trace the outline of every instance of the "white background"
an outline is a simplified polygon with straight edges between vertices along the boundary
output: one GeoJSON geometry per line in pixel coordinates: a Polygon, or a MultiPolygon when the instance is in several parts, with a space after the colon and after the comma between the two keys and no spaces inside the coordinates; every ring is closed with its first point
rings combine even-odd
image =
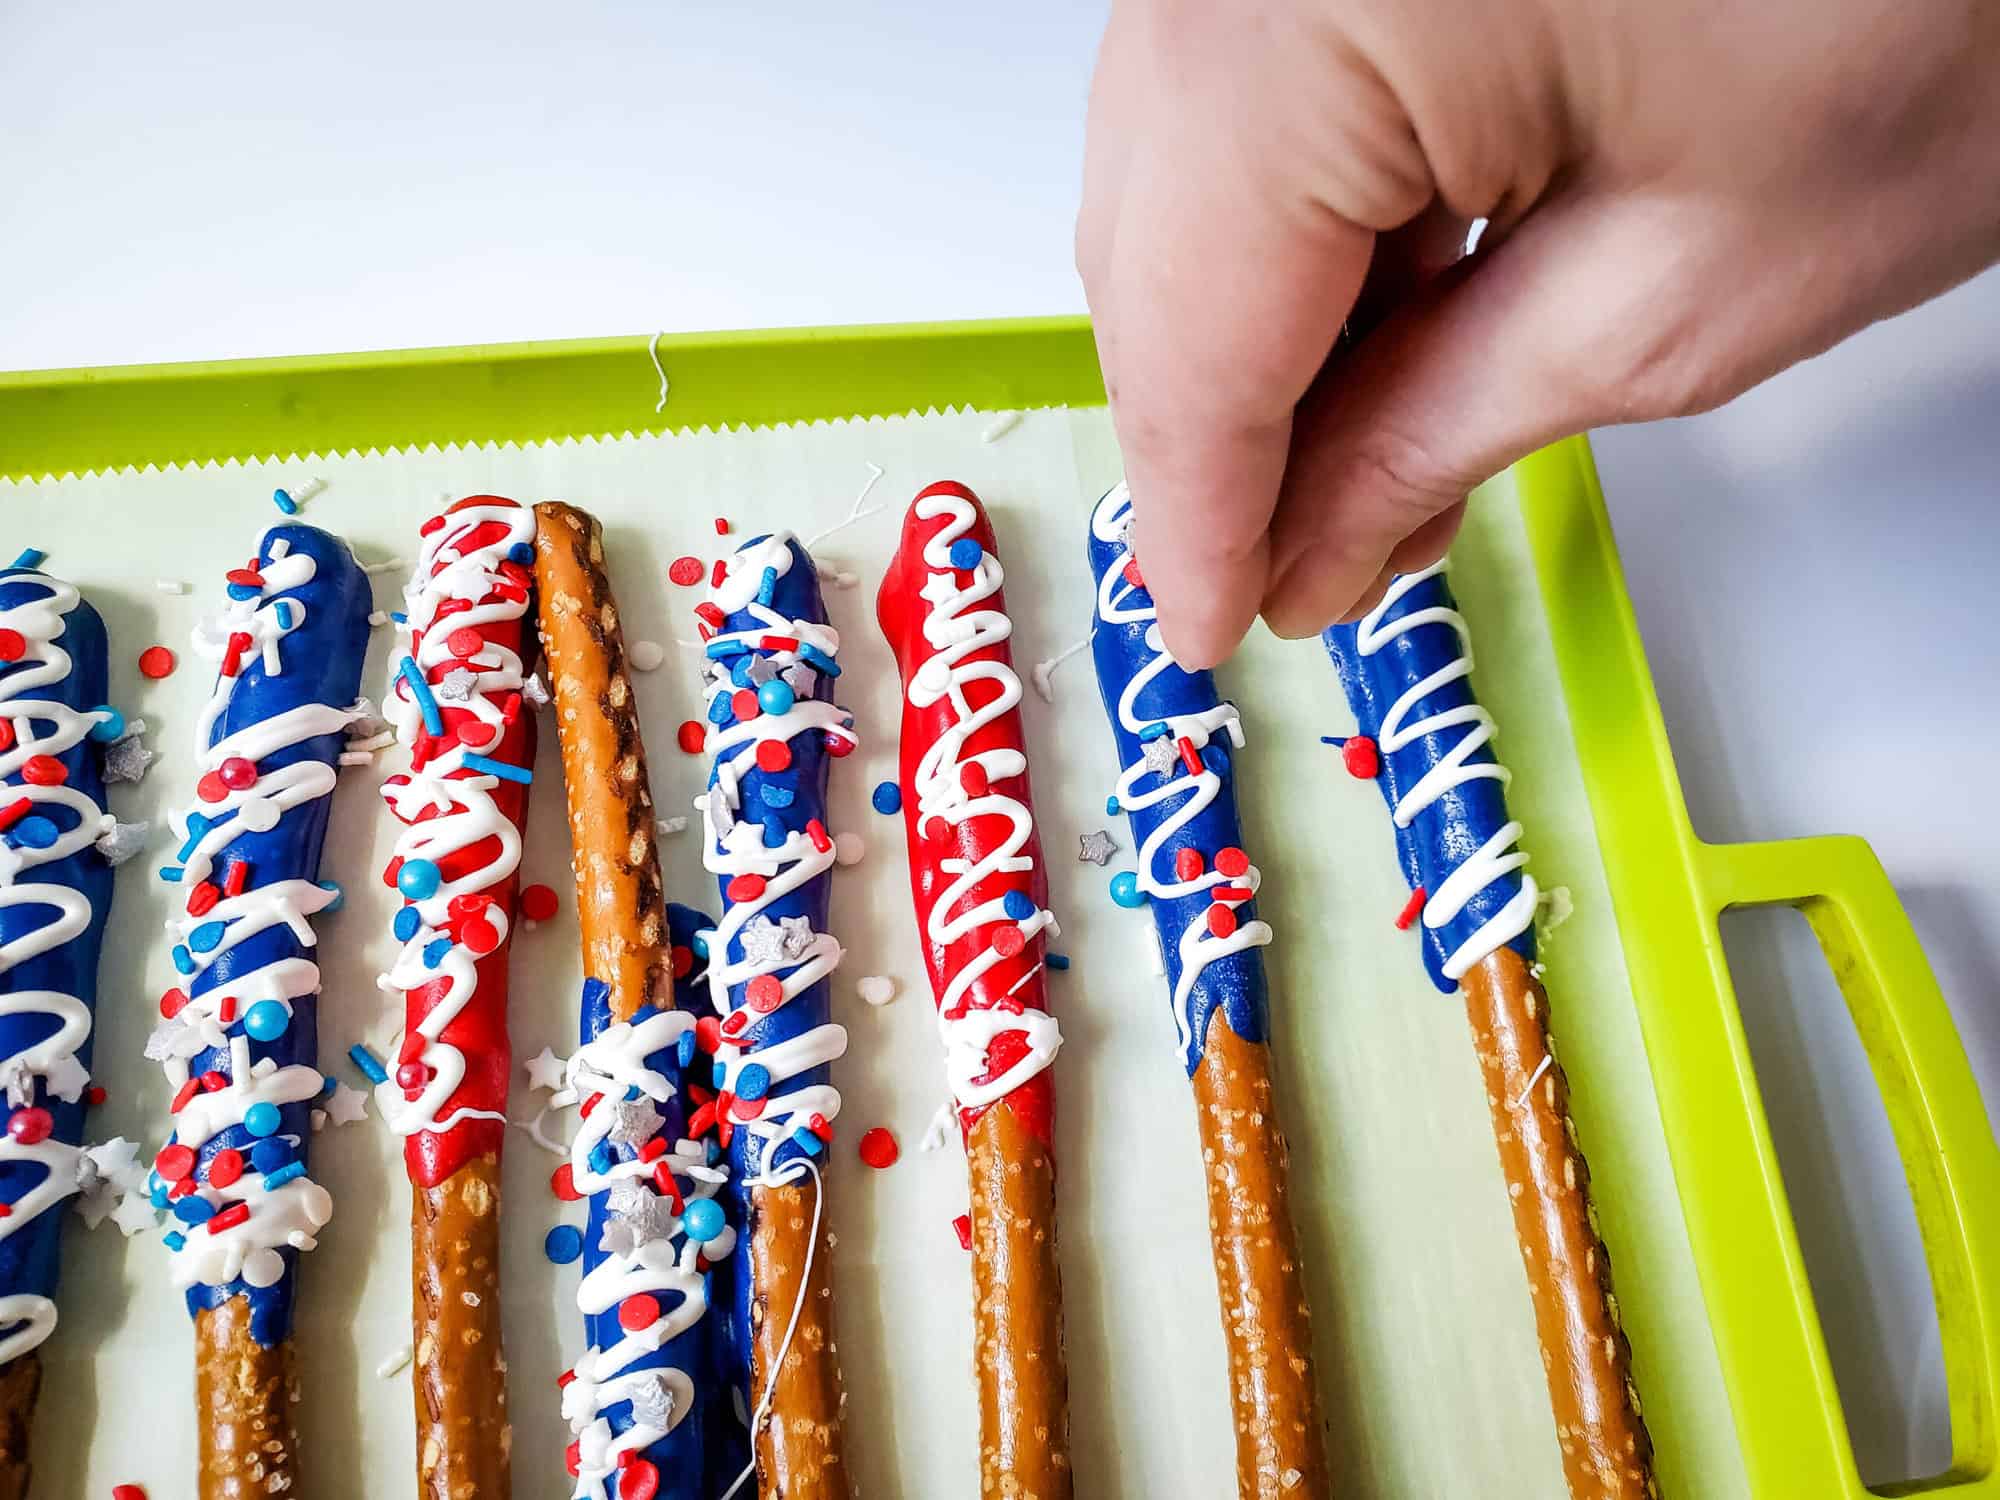
{"type": "MultiPolygon", "coordinates": [[[[1080,116],[1101,8],[1058,0],[993,7],[850,4],[680,5],[224,7],[0,4],[0,369],[727,327],[1080,311],[1068,247],[1080,157],[1080,116]]],[[[1990,835],[2000,683],[1986,609],[2000,552],[2000,279],[1989,276],[1704,418],[1603,434],[1597,450],[1697,828],[1713,840],[1852,830],[1871,838],[1897,883],[1949,996],[1990,1101],[2000,1096],[2000,863],[1990,835]]],[[[1914,1224],[1871,1081],[1803,924],[1753,921],[1730,944],[1865,1472],[1876,1479],[1938,1466],[1944,1393],[1914,1224]]]]}

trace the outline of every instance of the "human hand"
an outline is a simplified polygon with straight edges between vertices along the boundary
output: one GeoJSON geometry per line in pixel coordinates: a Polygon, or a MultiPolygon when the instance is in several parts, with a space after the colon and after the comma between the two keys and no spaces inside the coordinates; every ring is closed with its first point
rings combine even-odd
{"type": "Polygon", "coordinates": [[[1260,611],[1279,635],[1305,636],[1375,601],[1391,573],[1428,565],[1450,545],[1469,489],[1537,446],[1591,426],[1704,411],[1871,322],[1938,294],[2000,256],[2000,8],[1969,0],[1772,0],[1752,5],[1667,0],[1117,0],[1093,83],[1077,253],[1136,508],[1136,547],[1170,649],[1191,667],[1227,656],[1260,611]],[[1453,265],[1475,218],[1490,220],[1475,255],[1453,265]]]}

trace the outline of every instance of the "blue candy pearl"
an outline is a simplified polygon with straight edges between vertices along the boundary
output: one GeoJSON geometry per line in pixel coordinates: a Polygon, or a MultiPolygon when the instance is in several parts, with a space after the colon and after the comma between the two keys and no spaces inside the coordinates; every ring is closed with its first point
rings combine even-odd
{"type": "Polygon", "coordinates": [[[1004,896],[1002,902],[1004,912],[1010,918],[1016,921],[1025,921],[1034,915],[1036,908],[1032,899],[1025,893],[1018,891],[1009,891],[1004,896]]]}
{"type": "Polygon", "coordinates": [[[871,795],[871,803],[876,811],[885,815],[892,815],[899,811],[902,805],[902,797],[900,789],[896,782],[884,780],[875,787],[871,795]]]}
{"type": "Polygon", "coordinates": [[[759,704],[765,714],[781,717],[792,709],[796,701],[796,694],[793,688],[781,679],[774,679],[759,686],[757,694],[759,704]]]}
{"type": "Polygon", "coordinates": [[[545,1253],[551,1262],[561,1265],[570,1264],[581,1257],[583,1246],[583,1236],[578,1229],[570,1225],[558,1225],[548,1231],[545,1241],[545,1253]]]}
{"type": "Polygon", "coordinates": [[[274,1000],[263,1000],[252,1005],[243,1015],[243,1026],[248,1035],[254,1039],[268,1042],[284,1034],[290,1024],[291,1017],[283,1004],[274,1000]]]}
{"type": "Polygon", "coordinates": [[[967,537],[953,542],[948,552],[948,559],[953,569],[968,570],[976,568],[984,555],[981,545],[974,539],[967,537]]]}
{"type": "Polygon", "coordinates": [[[321,910],[328,914],[340,911],[344,905],[344,889],[336,882],[328,880],[316,882],[320,888],[330,893],[332,898],[321,910]]]}
{"type": "Polygon", "coordinates": [[[682,1218],[688,1238],[698,1243],[710,1242],[720,1235],[726,1225],[722,1206],[712,1199],[697,1199],[687,1203],[682,1218]]]}
{"type": "Polygon", "coordinates": [[[534,549],[531,543],[523,541],[514,544],[509,548],[508,555],[509,560],[521,566],[530,566],[534,560],[534,549]]]}
{"type": "Polygon", "coordinates": [[[250,1106],[245,1115],[244,1127],[252,1136],[267,1137],[276,1134],[281,1126],[281,1117],[277,1106],[267,1101],[260,1101],[250,1106]]]}
{"type": "Polygon", "coordinates": [[[691,936],[690,943],[691,950],[698,959],[707,960],[710,955],[710,947],[706,933],[698,932],[691,936]]]}
{"type": "Polygon", "coordinates": [[[89,730],[89,738],[101,742],[110,742],[121,738],[125,734],[126,722],[123,714],[107,705],[100,705],[93,712],[102,716],[89,730]]]}
{"type": "Polygon", "coordinates": [[[428,899],[436,893],[441,883],[441,874],[435,862],[424,859],[409,859],[404,862],[398,872],[397,885],[402,894],[412,900],[420,901],[428,899]]]}
{"type": "Polygon", "coordinates": [[[1139,887],[1137,875],[1130,871],[1121,871],[1111,877],[1109,888],[1112,899],[1121,907],[1136,908],[1146,903],[1146,895],[1139,887]]]}

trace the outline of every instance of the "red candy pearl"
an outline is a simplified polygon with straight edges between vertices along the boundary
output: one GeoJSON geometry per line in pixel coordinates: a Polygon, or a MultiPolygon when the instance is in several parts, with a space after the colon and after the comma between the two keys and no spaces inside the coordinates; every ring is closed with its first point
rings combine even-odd
{"type": "Polygon", "coordinates": [[[700,721],[687,720],[680,725],[677,738],[679,746],[684,753],[695,755],[703,753],[705,747],[706,729],[700,721]]]}
{"type": "Polygon", "coordinates": [[[835,758],[842,758],[852,753],[857,743],[851,738],[829,731],[824,736],[826,753],[835,758]]]}
{"type": "Polygon", "coordinates": [[[1178,879],[1184,882],[1195,880],[1203,874],[1203,859],[1199,851],[1188,847],[1184,847],[1177,851],[1175,858],[1175,868],[1178,879]]]}
{"type": "Polygon", "coordinates": [[[1349,774],[1359,779],[1372,779],[1378,775],[1380,768],[1380,759],[1376,741],[1370,737],[1357,735],[1349,738],[1342,747],[1343,762],[1349,774]]]}
{"type": "Polygon", "coordinates": [[[554,917],[558,909],[558,896],[552,888],[544,884],[535,884],[527,887],[521,892],[520,907],[522,914],[530,920],[546,921],[554,917]]]}
{"type": "Polygon", "coordinates": [[[461,627],[451,631],[446,642],[448,650],[456,657],[463,659],[476,655],[483,648],[484,639],[476,628],[469,627],[461,627]]]}
{"type": "Polygon", "coordinates": [[[621,1458],[634,1460],[621,1469],[618,1485],[619,1500],[654,1500],[658,1492],[660,1480],[659,1471],[651,1461],[638,1457],[629,1449],[621,1458]]]}
{"type": "Polygon", "coordinates": [[[653,1325],[662,1313],[657,1299],[650,1294],[640,1293],[625,1299],[619,1305],[618,1316],[621,1327],[630,1332],[641,1331],[653,1325]]]}
{"type": "Polygon", "coordinates": [[[20,632],[10,629],[0,629],[0,661],[12,662],[22,659],[26,651],[26,640],[20,632]]]}
{"type": "Polygon", "coordinates": [[[225,786],[232,790],[244,790],[254,785],[259,777],[255,762],[237,755],[225,759],[217,769],[217,774],[225,786]]]}
{"type": "Polygon", "coordinates": [[[778,739],[763,739],[756,746],[755,757],[758,768],[767,773],[776,773],[788,770],[794,761],[787,742],[778,739]]]}
{"type": "Polygon", "coordinates": [[[24,780],[30,784],[41,786],[59,786],[67,780],[67,771],[61,762],[52,756],[39,754],[28,758],[21,766],[21,773],[24,780]]]}
{"type": "Polygon", "coordinates": [[[900,1157],[900,1148],[890,1131],[882,1127],[874,1127],[864,1133],[858,1141],[858,1151],[861,1159],[866,1165],[879,1170],[892,1166],[900,1157]]]}
{"type": "Polygon", "coordinates": [[[429,1070],[424,1064],[416,1062],[402,1064],[396,1071],[395,1078],[398,1086],[406,1090],[419,1090],[428,1082],[429,1070]]]}
{"type": "Polygon", "coordinates": [[[15,1141],[24,1145],[38,1144],[48,1139],[53,1129],[53,1119],[48,1110],[37,1106],[28,1106],[14,1110],[7,1121],[7,1133],[15,1141]]]}
{"type": "Polygon", "coordinates": [[[1250,862],[1246,852],[1237,846],[1228,846],[1219,851],[1215,857],[1215,869],[1229,879],[1237,879],[1248,873],[1250,862]]]}
{"type": "Polygon", "coordinates": [[[234,1184],[243,1176],[244,1160],[240,1151],[230,1148],[223,1148],[210,1159],[208,1177],[210,1185],[217,1188],[226,1188],[234,1184]]]}

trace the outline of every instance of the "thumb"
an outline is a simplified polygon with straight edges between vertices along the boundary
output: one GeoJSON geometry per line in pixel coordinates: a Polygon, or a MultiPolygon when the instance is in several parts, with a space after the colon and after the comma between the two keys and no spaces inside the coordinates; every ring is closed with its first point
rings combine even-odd
{"type": "Polygon", "coordinates": [[[1675,210],[1666,202],[1578,198],[1546,202],[1507,237],[1442,276],[1336,361],[1300,409],[1273,526],[1264,616],[1279,636],[1305,637],[1375,601],[1391,572],[1429,564],[1448,546],[1465,493],[1514,461],[1555,439],[1595,425],[1692,409],[1696,389],[1688,327],[1699,304],[1679,291],[1701,284],[1686,260],[1663,263],[1659,246],[1687,242],[1685,214],[1677,237],[1668,232],[1675,210]]]}

